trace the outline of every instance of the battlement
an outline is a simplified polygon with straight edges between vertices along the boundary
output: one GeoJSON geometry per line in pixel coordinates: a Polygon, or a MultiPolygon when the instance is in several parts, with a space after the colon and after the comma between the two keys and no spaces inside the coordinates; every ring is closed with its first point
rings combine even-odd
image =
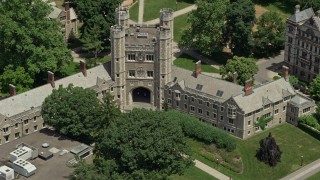
{"type": "Polygon", "coordinates": [[[116,18],[120,18],[120,20],[126,20],[130,18],[130,16],[129,9],[125,7],[119,7],[121,8],[116,8],[116,18]]]}
{"type": "Polygon", "coordinates": [[[113,37],[116,38],[120,38],[125,36],[125,31],[123,27],[118,25],[113,25],[115,26],[111,26],[110,30],[113,37]]]}
{"type": "Polygon", "coordinates": [[[160,21],[172,21],[174,17],[173,16],[173,11],[174,13],[173,9],[169,8],[164,8],[160,10],[160,21]]]}

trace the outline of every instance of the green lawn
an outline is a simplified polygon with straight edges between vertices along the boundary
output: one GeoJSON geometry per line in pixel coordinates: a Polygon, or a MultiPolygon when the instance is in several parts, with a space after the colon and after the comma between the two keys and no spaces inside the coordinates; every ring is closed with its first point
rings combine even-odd
{"type": "Polygon", "coordinates": [[[147,21],[159,18],[159,15],[160,9],[165,8],[170,8],[174,10],[179,10],[187,7],[193,4],[192,0],[177,0],[177,5],[175,0],[145,0],[144,3],[144,14],[143,21],[147,21]]]}
{"type": "Polygon", "coordinates": [[[139,7],[139,3],[138,2],[136,3],[131,7],[129,11],[130,13],[130,19],[136,22],[138,22],[139,7]]]}
{"type": "MultiPolygon", "coordinates": [[[[195,64],[198,60],[186,54],[183,54],[180,56],[175,60],[174,60],[173,64],[179,67],[193,71],[195,67],[195,64]]],[[[203,63],[202,64],[202,72],[217,73],[219,73],[219,70],[207,64],[203,63]]]]}
{"type": "Polygon", "coordinates": [[[294,13],[294,5],[289,4],[286,2],[282,0],[279,0],[271,2],[262,0],[254,0],[255,3],[262,6],[263,7],[270,11],[273,11],[278,12],[283,19],[284,21],[290,16],[294,13]]]}
{"type": "Polygon", "coordinates": [[[227,169],[221,166],[218,166],[217,163],[211,161],[196,153],[195,158],[227,175],[232,177],[235,179],[260,179],[258,180],[267,179],[278,179],[283,177],[295,171],[301,167],[300,165],[301,161],[300,156],[303,155],[303,159],[304,165],[308,164],[319,158],[320,158],[320,153],[317,152],[320,147],[320,142],[316,139],[299,129],[298,128],[286,123],[287,124],[280,125],[274,128],[269,129],[246,140],[238,140],[238,145],[236,151],[240,153],[244,165],[244,169],[242,174],[238,174],[227,169]],[[255,156],[256,151],[259,147],[259,143],[260,139],[267,137],[270,131],[275,138],[277,143],[280,146],[280,150],[283,152],[281,160],[276,167],[271,167],[257,160],[255,156]]]}
{"type": "Polygon", "coordinates": [[[192,167],[185,170],[184,175],[181,176],[177,175],[172,176],[168,179],[175,180],[206,180],[216,180],[216,178],[199,169],[196,167],[192,167]]]}
{"type": "Polygon", "coordinates": [[[181,39],[182,34],[184,30],[188,29],[191,25],[187,22],[187,18],[188,14],[184,14],[184,15],[179,16],[175,18],[174,19],[174,40],[175,42],[179,42],[181,39]]]}
{"type": "Polygon", "coordinates": [[[309,180],[319,180],[320,178],[320,172],[317,173],[312,176],[306,179],[309,180]]]}

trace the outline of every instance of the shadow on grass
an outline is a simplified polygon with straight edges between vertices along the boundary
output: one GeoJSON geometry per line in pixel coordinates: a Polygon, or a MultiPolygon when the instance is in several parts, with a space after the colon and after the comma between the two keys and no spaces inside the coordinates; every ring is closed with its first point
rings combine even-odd
{"type": "Polygon", "coordinates": [[[200,51],[196,50],[197,53],[205,57],[222,65],[225,65],[227,61],[227,60],[232,59],[233,55],[231,53],[227,52],[221,52],[213,53],[213,54],[209,56],[205,55],[203,55],[200,51]]]}
{"type": "MultiPolygon", "coordinates": [[[[198,60],[189,55],[185,54],[181,54],[173,63],[177,66],[188,70],[193,71],[195,67],[195,64],[198,60]]],[[[204,72],[215,73],[219,73],[219,70],[212,66],[203,62],[201,62],[202,67],[202,71],[204,72]]]]}

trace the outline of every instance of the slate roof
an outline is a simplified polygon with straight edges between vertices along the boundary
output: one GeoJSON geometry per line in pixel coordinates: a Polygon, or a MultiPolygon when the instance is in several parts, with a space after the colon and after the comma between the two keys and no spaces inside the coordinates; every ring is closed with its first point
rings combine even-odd
{"type": "MultiPolygon", "coordinates": [[[[29,110],[33,107],[35,108],[41,106],[42,103],[47,96],[50,95],[53,89],[49,83],[44,85],[36,88],[26,92],[4,99],[0,101],[0,114],[10,117],[15,115],[29,110]]],[[[112,79],[109,76],[107,64],[104,65],[101,65],[87,70],[87,77],[84,77],[81,72],[64,78],[59,80],[55,81],[55,89],[58,89],[60,85],[66,87],[71,83],[75,86],[86,88],[89,88],[95,86],[98,78],[106,80],[112,79]]]]}
{"type": "Polygon", "coordinates": [[[48,16],[50,19],[57,19],[60,14],[62,11],[61,9],[54,6],[51,6],[52,10],[53,9],[48,16]]]}
{"type": "Polygon", "coordinates": [[[243,86],[242,86],[229,82],[206,75],[200,74],[196,79],[193,75],[193,71],[187,70],[177,67],[173,65],[172,68],[172,76],[171,74],[172,79],[178,78],[176,80],[180,86],[182,88],[187,87],[196,90],[196,88],[198,84],[203,85],[201,91],[198,92],[200,92],[218,97],[217,93],[219,90],[224,92],[220,98],[226,100],[235,95],[241,94],[243,90],[243,86]]]}
{"type": "Polygon", "coordinates": [[[310,101],[310,100],[298,94],[293,98],[292,98],[290,102],[298,106],[300,106],[304,104],[305,103],[311,102],[310,101]]]}
{"type": "Polygon", "coordinates": [[[282,78],[280,79],[275,81],[269,82],[253,89],[253,93],[251,95],[245,96],[244,97],[244,93],[241,94],[237,96],[233,97],[234,100],[238,105],[245,113],[249,113],[263,107],[265,105],[272,102],[273,103],[281,100],[285,97],[289,95],[289,94],[294,95],[295,93],[294,89],[292,87],[289,82],[285,81],[286,80],[282,78]]]}
{"type": "Polygon", "coordinates": [[[307,8],[309,9],[306,9],[295,14],[288,18],[288,19],[297,23],[307,20],[314,16],[314,12],[312,8],[307,8]]]}

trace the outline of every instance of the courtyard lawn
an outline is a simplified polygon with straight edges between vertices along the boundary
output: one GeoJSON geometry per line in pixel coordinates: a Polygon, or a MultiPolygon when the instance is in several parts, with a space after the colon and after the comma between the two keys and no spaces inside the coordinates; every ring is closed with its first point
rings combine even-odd
{"type": "Polygon", "coordinates": [[[136,22],[138,22],[139,8],[139,2],[137,2],[130,8],[129,13],[130,11],[130,19],[136,22]]]}
{"type": "MultiPolygon", "coordinates": [[[[218,166],[216,162],[213,162],[201,156],[199,152],[195,152],[195,158],[212,167],[223,173],[236,179],[246,179],[244,180],[253,179],[279,179],[301,168],[300,164],[301,162],[301,156],[303,156],[303,165],[308,164],[320,158],[320,153],[317,152],[320,147],[320,141],[319,141],[303,131],[298,128],[286,123],[285,124],[266,130],[246,140],[242,140],[238,139],[238,143],[236,151],[240,153],[242,161],[244,165],[244,169],[242,174],[235,173],[228,169],[222,166],[218,166]],[[259,147],[259,141],[264,138],[268,136],[269,132],[271,132],[277,143],[280,147],[280,150],[283,151],[281,161],[275,167],[271,167],[257,160],[256,156],[255,158],[256,151],[259,147]]],[[[195,146],[193,143],[191,146],[195,146]]]]}
{"type": "Polygon", "coordinates": [[[147,21],[159,18],[159,15],[160,9],[165,8],[170,8],[176,11],[187,7],[193,4],[193,0],[145,0],[144,3],[144,14],[143,21],[147,21]],[[177,1],[177,5],[176,3],[177,1]]]}
{"type": "Polygon", "coordinates": [[[287,18],[293,14],[294,14],[294,5],[291,5],[282,0],[277,0],[273,2],[267,2],[260,0],[254,0],[255,4],[261,5],[261,6],[270,11],[274,11],[280,14],[280,15],[283,19],[285,22],[286,18],[287,18]]]}
{"type": "Polygon", "coordinates": [[[192,167],[185,170],[184,175],[181,176],[177,175],[172,176],[168,179],[175,180],[200,180],[198,179],[205,180],[216,180],[216,178],[210,175],[196,167],[192,167]]]}
{"type": "Polygon", "coordinates": [[[317,173],[306,179],[309,180],[319,180],[320,178],[320,172],[317,173]]]}
{"type": "Polygon", "coordinates": [[[184,30],[188,29],[191,25],[187,22],[187,18],[188,14],[184,14],[184,15],[179,16],[175,18],[174,19],[174,41],[178,43],[179,43],[180,40],[184,30]]]}
{"type": "MultiPolygon", "coordinates": [[[[189,70],[193,71],[195,66],[195,64],[198,60],[186,54],[182,54],[182,55],[178,57],[178,58],[173,61],[173,64],[179,67],[189,70]]],[[[219,73],[219,70],[207,64],[203,63],[202,64],[202,72],[217,73],[219,73]]]]}

